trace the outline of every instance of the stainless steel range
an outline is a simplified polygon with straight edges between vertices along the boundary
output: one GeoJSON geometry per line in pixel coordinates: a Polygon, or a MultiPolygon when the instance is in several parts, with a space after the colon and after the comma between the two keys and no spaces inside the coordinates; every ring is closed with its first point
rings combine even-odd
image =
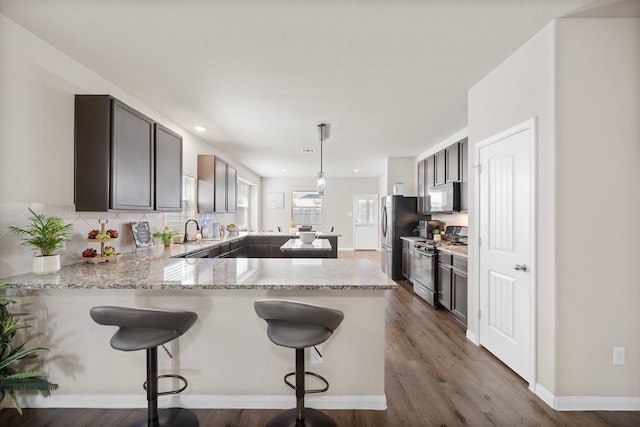
{"type": "Polygon", "coordinates": [[[413,256],[411,266],[411,278],[413,282],[413,292],[423,299],[433,307],[437,308],[437,247],[451,245],[467,245],[467,227],[463,226],[447,226],[445,235],[446,241],[423,240],[414,243],[413,250],[413,256]]]}
{"type": "Polygon", "coordinates": [[[413,281],[413,289],[415,293],[435,308],[436,306],[437,290],[436,286],[437,256],[436,249],[433,243],[428,241],[414,242],[413,251],[413,256],[411,265],[412,273],[411,277],[413,281]]]}

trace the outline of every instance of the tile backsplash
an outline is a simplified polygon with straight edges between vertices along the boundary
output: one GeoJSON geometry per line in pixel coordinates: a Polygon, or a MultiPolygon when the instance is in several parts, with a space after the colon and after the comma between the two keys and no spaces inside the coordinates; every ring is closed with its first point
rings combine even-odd
{"type": "MultiPolygon", "coordinates": [[[[127,253],[136,249],[129,223],[144,221],[148,222],[152,232],[162,230],[165,225],[165,214],[154,212],[76,212],[74,205],[47,205],[31,203],[2,203],[0,207],[0,277],[6,277],[24,273],[31,272],[33,257],[36,251],[22,245],[20,237],[11,232],[8,227],[12,226],[23,227],[27,225],[28,207],[36,212],[61,217],[65,222],[74,225],[70,234],[70,241],[66,243],[64,250],[60,253],[62,266],[84,261],[80,257],[83,250],[90,247],[100,250],[99,243],[87,242],[87,234],[93,229],[100,229],[99,220],[107,220],[106,228],[116,230],[119,234],[118,239],[110,243],[118,252],[127,253]]],[[[227,224],[235,221],[235,214],[197,215],[197,220],[201,225],[205,219],[227,224]]],[[[184,224],[167,224],[182,231],[184,224]]]]}

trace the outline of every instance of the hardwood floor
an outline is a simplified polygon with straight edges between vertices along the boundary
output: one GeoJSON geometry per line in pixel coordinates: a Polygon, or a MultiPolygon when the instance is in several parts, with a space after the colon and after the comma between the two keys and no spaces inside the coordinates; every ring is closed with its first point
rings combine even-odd
{"type": "MultiPolygon", "coordinates": [[[[527,389],[527,384],[488,352],[474,345],[466,339],[463,327],[443,310],[434,310],[415,297],[408,282],[399,282],[399,289],[386,293],[386,392],[389,408],[385,411],[330,410],[326,412],[341,426],[373,427],[476,426],[575,426],[585,427],[608,426],[640,426],[640,412],[591,411],[587,412],[562,412],[554,411],[527,389]]],[[[81,427],[124,426],[146,413],[143,409],[128,410],[100,409],[25,409],[22,417],[14,410],[8,408],[0,411],[0,426],[57,427],[81,427]]],[[[224,427],[245,427],[263,426],[281,410],[193,410],[199,418],[201,426],[224,427]]],[[[379,251],[340,251],[339,258],[366,258],[379,265],[379,251]]]]}

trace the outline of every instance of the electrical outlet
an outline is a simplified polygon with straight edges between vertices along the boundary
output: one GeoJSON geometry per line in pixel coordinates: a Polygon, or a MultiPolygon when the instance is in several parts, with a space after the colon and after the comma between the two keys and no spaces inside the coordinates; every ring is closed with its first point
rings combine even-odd
{"type": "Polygon", "coordinates": [[[310,363],[313,364],[322,364],[322,356],[324,355],[323,350],[321,345],[316,345],[314,349],[314,347],[310,347],[310,363]]]}
{"type": "Polygon", "coordinates": [[[625,348],[623,347],[613,347],[613,365],[616,366],[621,366],[625,365],[625,348]]]}

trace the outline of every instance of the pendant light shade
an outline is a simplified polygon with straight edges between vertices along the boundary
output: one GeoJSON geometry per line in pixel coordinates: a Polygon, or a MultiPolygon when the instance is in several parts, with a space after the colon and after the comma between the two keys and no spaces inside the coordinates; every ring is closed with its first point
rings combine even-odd
{"type": "Polygon", "coordinates": [[[326,183],[323,170],[323,142],[327,137],[328,125],[324,123],[320,123],[318,127],[320,139],[320,173],[319,171],[316,178],[317,192],[320,194],[324,194],[325,190],[326,183]]]}

